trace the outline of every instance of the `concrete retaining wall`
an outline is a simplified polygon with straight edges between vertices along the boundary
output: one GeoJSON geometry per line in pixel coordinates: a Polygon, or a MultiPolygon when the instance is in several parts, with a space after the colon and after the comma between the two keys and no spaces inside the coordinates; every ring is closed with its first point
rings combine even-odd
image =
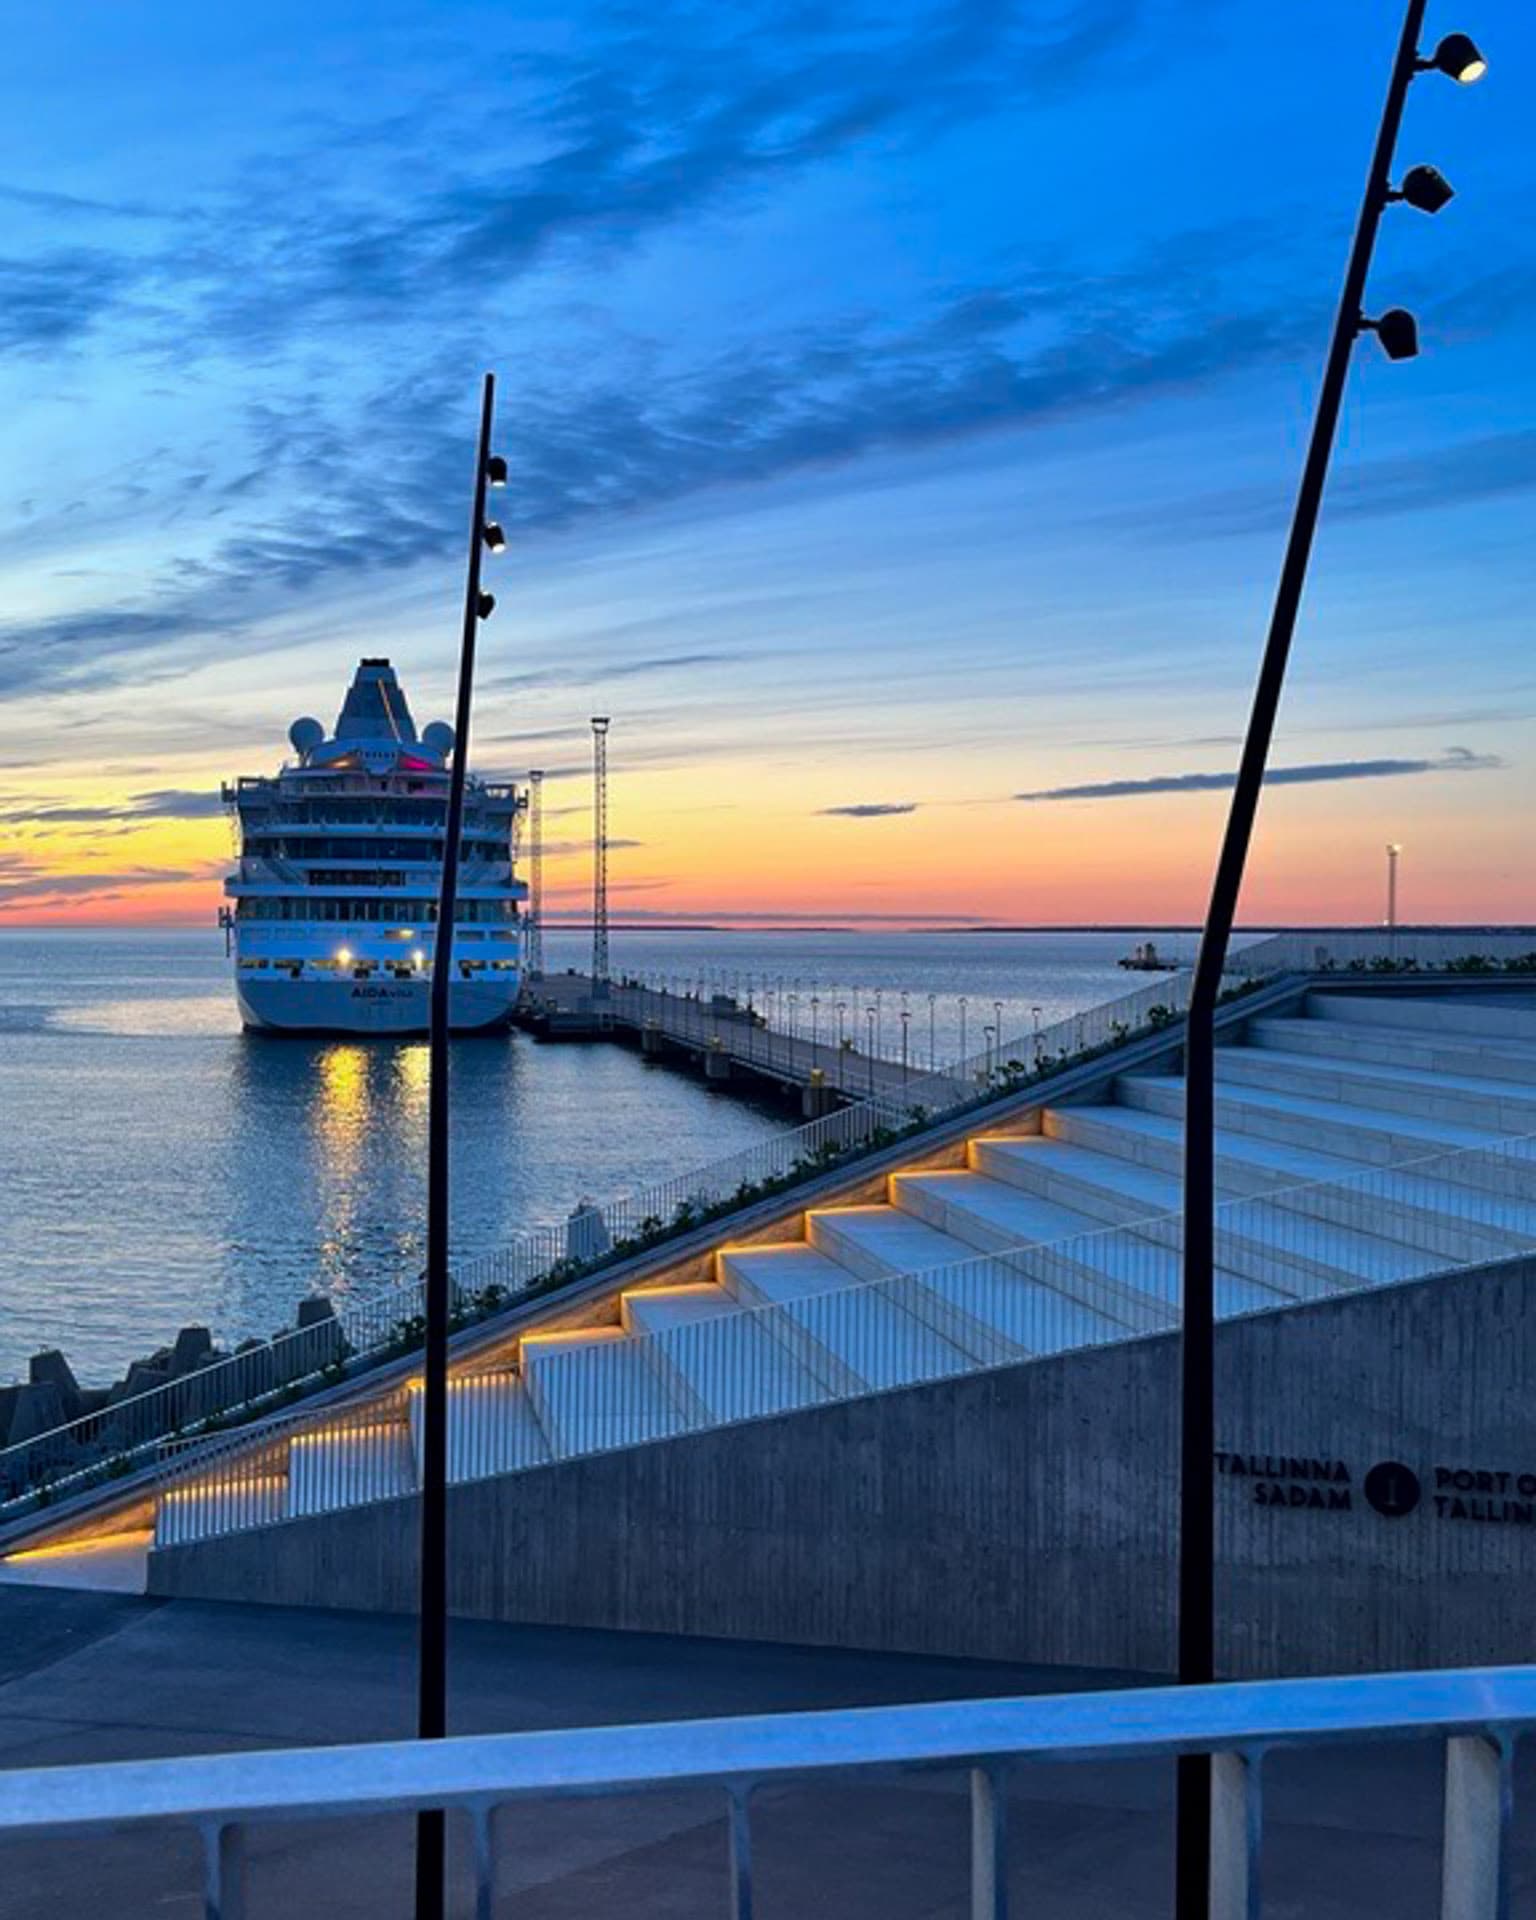
{"type": "MultiPolygon", "coordinates": [[[[452,1606],[463,1615],[1155,1670],[1171,1667],[1176,1342],[1163,1336],[540,1469],[451,1491],[452,1606]]],[[[1527,1301],[1536,1263],[1528,1261],[1267,1314],[1218,1331],[1222,1670],[1254,1674],[1528,1660],[1536,1649],[1536,1320],[1527,1301]]],[[[401,1611],[414,1606],[416,1503],[393,1502],[153,1555],[152,1592],[401,1611]]]]}

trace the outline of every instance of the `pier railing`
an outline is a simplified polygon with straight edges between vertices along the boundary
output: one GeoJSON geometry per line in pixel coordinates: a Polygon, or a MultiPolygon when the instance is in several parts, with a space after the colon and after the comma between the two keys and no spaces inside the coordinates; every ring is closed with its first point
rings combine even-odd
{"type": "MultiPolygon", "coordinates": [[[[1178,1328],[1182,1216],[1173,1210],[1047,1242],[1010,1245],[932,1268],[858,1281],[790,1301],[753,1305],[722,1299],[719,1314],[669,1328],[540,1352],[520,1365],[540,1434],[531,1444],[489,1389],[514,1371],[508,1353],[487,1355],[478,1382],[484,1402],[460,1407],[451,1424],[451,1477],[464,1481],[876,1394],[1178,1328]]],[[[1536,1254],[1536,1135],[1419,1156],[1333,1180],[1270,1185],[1217,1208],[1217,1305],[1223,1319],[1431,1278],[1536,1254]]],[[[335,1412],[288,1415],[252,1433],[170,1442],[163,1448],[156,1544],[168,1547],[416,1491],[414,1386],[409,1384],[335,1412]]],[[[455,1374],[455,1394],[475,1388],[476,1374],[455,1374]]]]}
{"type": "MultiPolygon", "coordinates": [[[[880,1093],[689,1172],[601,1202],[583,1203],[568,1220],[521,1232],[511,1245],[461,1264],[455,1275],[454,1321],[460,1326],[495,1315],[536,1289],[553,1288],[886,1146],[932,1122],[1038,1084],[1137,1037],[1173,1026],[1186,1010],[1192,975],[1185,970],[1162,976],[1124,996],[984,1048],[931,1073],[912,1073],[895,1094],[880,1093]]],[[[133,1470],[152,1459],[159,1440],[181,1433],[203,1434],[271,1412],[326,1383],[408,1352],[422,1341],[422,1286],[418,1276],[377,1291],[334,1298],[335,1319],[287,1332],[197,1371],[0,1450],[0,1517],[133,1470]]],[[[1233,953],[1226,991],[1239,994],[1287,973],[1392,974],[1435,969],[1467,975],[1536,975],[1536,929],[1468,929],[1451,932],[1383,929],[1275,935],[1233,953]]]]}
{"type": "MultiPolygon", "coordinates": [[[[201,1843],[205,1912],[222,1917],[244,1912],[248,1829],[442,1809],[469,1824],[476,1920],[501,1910],[496,1811],[509,1803],[630,1796],[648,1790],[714,1790],[723,1815],[721,1915],[750,1920],[755,1900],[753,1796],[760,1789],[816,1781],[832,1788],[873,1787],[898,1775],[951,1781],[968,1793],[970,1818],[953,1829],[968,1852],[968,1912],[977,1920],[1004,1920],[1019,1849],[1006,1819],[1010,1788],[1023,1788],[1043,1767],[1076,1763],[1160,1763],[1188,1754],[1211,1754],[1211,1920],[1261,1920],[1266,1756],[1346,1746],[1355,1755],[1400,1741],[1434,1741],[1445,1758],[1438,1897],[1426,1888],[1424,1910],[1447,1920],[1502,1920],[1512,1909],[1516,1745],[1536,1728],[1536,1675],[1530,1668],[1485,1668],[1277,1680],[901,1704],[675,1722],[536,1731],[14,1770],[0,1778],[0,1836],[8,1841],[53,1836],[76,1845],[169,1829],[166,1872],[175,1874],[182,1839],[201,1843]]],[[[1105,1847],[1117,1845],[1113,1814],[1095,1814],[1105,1847]]]]}

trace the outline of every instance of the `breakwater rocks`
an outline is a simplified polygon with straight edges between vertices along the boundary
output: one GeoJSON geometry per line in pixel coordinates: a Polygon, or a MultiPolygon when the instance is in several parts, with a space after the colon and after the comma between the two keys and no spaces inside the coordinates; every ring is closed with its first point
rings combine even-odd
{"type": "Polygon", "coordinates": [[[216,1347],[207,1327],[184,1327],[171,1345],[131,1363],[123,1377],[107,1388],[82,1387],[62,1350],[47,1350],[31,1357],[27,1381],[0,1387],[0,1499],[9,1499],[100,1461],[121,1461],[126,1472],[137,1450],[189,1428],[204,1430],[221,1415],[263,1400],[346,1359],[350,1348],[330,1300],[317,1296],[299,1302],[296,1324],[266,1340],[248,1339],[229,1352],[216,1347]]]}

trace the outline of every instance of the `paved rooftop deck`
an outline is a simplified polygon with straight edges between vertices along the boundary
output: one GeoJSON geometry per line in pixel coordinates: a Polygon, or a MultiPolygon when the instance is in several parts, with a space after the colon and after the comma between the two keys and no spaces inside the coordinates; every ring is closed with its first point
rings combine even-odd
{"type": "MultiPolygon", "coordinates": [[[[21,1588],[0,1591],[0,1765],[27,1766],[391,1737],[410,1731],[414,1680],[412,1624],[399,1618],[209,1605],[21,1588]]],[[[453,1628],[454,1727],[461,1732],[584,1725],[1115,1684],[1117,1677],[777,1646],[462,1623],[453,1628]]],[[[1267,1914],[1318,1920],[1430,1920],[1438,1909],[1439,1755],[1417,1744],[1373,1753],[1281,1758],[1271,1764],[1267,1914]]],[[[964,1914],[968,1808],[961,1779],[944,1778],[764,1792],[754,1812],[762,1919],[836,1915],[852,1920],[931,1920],[964,1914]]],[[[725,1834],[716,1797],[669,1792],[630,1799],[514,1807],[501,1815],[504,1907],[519,1920],[678,1920],[725,1913],[725,1834]]],[[[1011,1814],[1017,1911],[1033,1920],[1134,1920],[1168,1913],[1168,1769],[1084,1766],[1037,1770],[1018,1778],[1011,1814]]],[[[54,1840],[0,1845],[0,1916],[8,1919],[199,1914],[199,1860],[189,1837],[143,1833],[90,1846],[54,1840]]],[[[251,1917],[304,1914],[384,1920],[409,1914],[409,1823],[393,1820],[257,1831],[252,1840],[251,1917]]],[[[1536,1833],[1524,1826],[1513,1912],[1536,1899],[1536,1833]]]]}

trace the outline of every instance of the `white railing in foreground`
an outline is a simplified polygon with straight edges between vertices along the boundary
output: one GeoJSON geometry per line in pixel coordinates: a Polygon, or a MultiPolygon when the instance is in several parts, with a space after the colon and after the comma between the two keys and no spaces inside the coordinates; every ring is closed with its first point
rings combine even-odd
{"type": "Polygon", "coordinates": [[[755,1901],[750,1795],[760,1786],[867,1772],[965,1772],[971,1801],[970,1913],[973,1920],[1006,1920],[1010,1863],[1007,1806],[1009,1784],[1024,1769],[1052,1763],[1150,1761],[1203,1753],[1213,1755],[1211,1920],[1262,1920],[1263,1766],[1268,1752],[1436,1738],[1446,1752],[1440,1920],[1505,1920],[1510,1910],[1514,1743],[1536,1725],[1536,1669],[1494,1668],[1020,1697],[232,1754],[15,1771],[0,1774],[0,1838],[114,1832],[151,1822],[193,1829],[204,1842],[206,1920],[238,1920],[244,1913],[244,1835],[254,1825],[441,1809],[466,1816],[472,1829],[477,1920],[492,1920],[498,1897],[494,1812],[515,1800],[610,1797],[661,1788],[718,1788],[725,1804],[729,1869],[724,1910],[735,1920],[750,1920],[755,1901]]]}

